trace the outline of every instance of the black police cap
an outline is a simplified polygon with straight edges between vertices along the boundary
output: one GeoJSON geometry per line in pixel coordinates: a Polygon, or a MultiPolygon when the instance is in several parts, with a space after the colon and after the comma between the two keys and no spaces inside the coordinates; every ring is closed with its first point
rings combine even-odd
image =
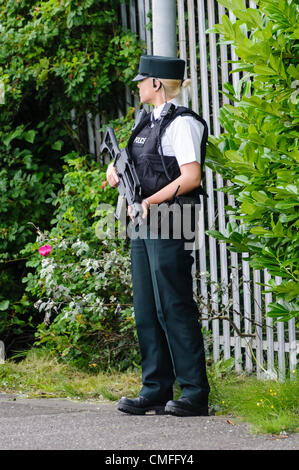
{"type": "Polygon", "coordinates": [[[137,76],[132,81],[139,81],[143,80],[148,77],[183,80],[184,76],[185,64],[184,60],[172,57],[157,56],[147,55],[142,55],[140,59],[139,68],[139,72],[137,76]]]}

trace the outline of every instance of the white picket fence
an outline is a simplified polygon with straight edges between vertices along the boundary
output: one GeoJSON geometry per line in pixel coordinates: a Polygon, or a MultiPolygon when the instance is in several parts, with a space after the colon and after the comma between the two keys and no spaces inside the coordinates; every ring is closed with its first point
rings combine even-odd
{"type": "MultiPolygon", "coordinates": [[[[211,333],[213,358],[215,362],[222,358],[227,359],[234,356],[236,372],[256,373],[259,378],[276,377],[283,382],[287,374],[292,378],[296,367],[299,348],[298,333],[296,335],[294,318],[287,323],[278,322],[276,325],[266,314],[271,298],[271,294],[262,294],[260,283],[267,283],[270,277],[266,270],[262,271],[252,270],[243,255],[228,251],[225,244],[217,242],[214,238],[206,236],[199,255],[195,255],[194,270],[203,273],[195,284],[195,294],[200,294],[206,307],[202,308],[203,326],[211,333]],[[223,287],[219,295],[219,284],[223,287]],[[214,319],[209,315],[212,310],[214,319]]],[[[226,13],[234,20],[232,12],[228,11],[215,0],[177,0],[178,42],[179,46],[178,55],[187,61],[187,74],[192,83],[191,96],[183,95],[183,104],[190,107],[205,119],[209,127],[210,134],[217,136],[222,132],[218,119],[219,109],[229,99],[219,91],[229,79],[236,89],[240,78],[239,73],[228,75],[234,64],[229,64],[226,60],[237,60],[233,46],[219,45],[217,36],[211,33],[207,34],[206,30],[221,21],[222,14],[226,13]]],[[[206,166],[205,171],[205,188],[209,196],[208,201],[202,201],[204,208],[201,224],[201,230],[216,229],[224,231],[228,218],[223,206],[234,204],[233,198],[214,190],[230,183],[223,181],[219,174],[213,174],[212,170],[206,166]]],[[[130,0],[129,5],[121,4],[121,16],[123,25],[135,32],[145,41],[148,54],[152,54],[152,31],[146,27],[150,20],[151,0],[130,0]]],[[[90,150],[96,154],[99,147],[99,134],[100,120],[98,115],[94,123],[88,116],[88,125],[90,140],[90,150]]],[[[137,104],[128,92],[126,96],[128,105],[137,104]]],[[[247,6],[256,7],[254,2],[248,1],[247,6]]]]}

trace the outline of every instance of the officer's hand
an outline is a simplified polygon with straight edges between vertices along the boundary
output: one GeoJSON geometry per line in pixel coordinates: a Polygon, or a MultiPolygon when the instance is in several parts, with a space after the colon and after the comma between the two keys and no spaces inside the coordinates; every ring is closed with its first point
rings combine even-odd
{"type": "Polygon", "coordinates": [[[131,206],[128,206],[128,214],[132,221],[133,223],[134,221],[132,214],[132,210],[131,206]]]}
{"type": "MultiPolygon", "coordinates": [[[[142,206],[143,211],[142,214],[142,218],[145,219],[147,217],[148,213],[148,212],[150,205],[148,201],[149,200],[143,200],[141,204],[142,206]]],[[[128,206],[128,214],[132,221],[134,222],[134,220],[132,214],[132,210],[131,206],[128,206]]]]}
{"type": "Polygon", "coordinates": [[[119,182],[119,178],[116,171],[115,166],[114,168],[113,163],[110,163],[107,169],[106,174],[107,180],[110,185],[110,186],[114,187],[114,188],[118,186],[119,182]]]}
{"type": "Polygon", "coordinates": [[[148,200],[146,199],[145,198],[142,202],[142,210],[143,208],[142,218],[145,219],[147,217],[150,206],[150,204],[148,200]]]}

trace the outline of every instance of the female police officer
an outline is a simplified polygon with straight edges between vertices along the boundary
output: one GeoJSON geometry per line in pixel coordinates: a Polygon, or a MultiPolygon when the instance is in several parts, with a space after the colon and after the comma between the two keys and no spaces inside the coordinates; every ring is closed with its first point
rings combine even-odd
{"type": "MultiPolygon", "coordinates": [[[[137,331],[142,359],[142,388],[137,398],[123,398],[119,401],[118,410],[133,414],[143,414],[152,410],[159,414],[167,413],[182,416],[208,415],[208,402],[209,386],[206,374],[204,348],[197,308],[193,298],[193,287],[191,269],[193,260],[190,251],[186,250],[184,237],[172,237],[167,238],[159,236],[131,239],[131,257],[134,309],[137,331]],[[182,392],[179,400],[173,400],[173,386],[175,379],[179,383],[182,392]]],[[[138,84],[141,103],[151,103],[154,107],[153,112],[145,115],[134,127],[128,143],[128,150],[134,162],[140,181],[144,198],[142,202],[143,218],[149,218],[150,206],[176,200],[181,202],[187,197],[199,201],[201,174],[201,160],[204,156],[207,133],[206,123],[193,112],[179,105],[174,97],[180,92],[184,74],[185,62],[181,59],[157,56],[141,56],[138,75],[134,79],[138,84]]],[[[112,163],[107,170],[107,180],[111,186],[116,187],[118,183],[118,177],[112,163]]]]}

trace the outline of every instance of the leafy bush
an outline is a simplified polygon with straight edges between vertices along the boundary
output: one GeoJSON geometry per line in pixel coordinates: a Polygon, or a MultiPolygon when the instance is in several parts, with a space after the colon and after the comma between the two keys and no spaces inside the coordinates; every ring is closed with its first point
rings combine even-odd
{"type": "MultiPolygon", "coordinates": [[[[71,109],[75,109],[77,117],[85,120],[86,109],[97,112],[100,98],[102,110],[125,109],[122,94],[122,85],[130,82],[138,63],[141,50],[135,36],[129,31],[124,31],[118,21],[118,12],[119,2],[104,0],[90,0],[82,2],[71,0],[57,0],[45,1],[33,0],[8,1],[0,0],[1,28],[0,45],[0,76],[5,86],[7,112],[14,117],[28,96],[31,102],[34,94],[37,101],[43,101],[49,105],[49,114],[65,121],[71,109]]],[[[73,134],[69,126],[68,130],[73,134]]]]}
{"type": "Polygon", "coordinates": [[[53,209],[52,203],[61,180],[61,175],[53,161],[53,156],[46,161],[32,149],[34,145],[35,132],[20,125],[14,131],[8,132],[0,131],[0,311],[1,315],[0,328],[0,338],[6,342],[6,350],[19,347],[32,339],[32,332],[35,315],[23,294],[21,280],[25,267],[25,260],[20,251],[33,236],[32,227],[28,222],[38,223],[43,226],[47,226],[50,213],[53,209]]]}
{"type": "MultiPolygon", "coordinates": [[[[110,367],[125,369],[140,360],[137,345],[132,303],[130,263],[126,240],[122,238],[111,240],[99,240],[96,235],[96,226],[99,220],[99,205],[105,203],[115,207],[118,192],[107,185],[106,172],[91,158],[79,156],[75,153],[67,156],[64,171],[63,187],[55,202],[57,208],[52,221],[53,227],[50,232],[43,233],[39,229],[36,242],[27,244],[21,254],[31,257],[26,266],[32,269],[23,280],[27,285],[26,290],[35,307],[40,313],[40,320],[36,335],[36,344],[44,347],[64,359],[83,367],[98,367],[105,370],[110,367]],[[41,246],[48,247],[43,256],[37,251],[41,246]]],[[[124,128],[132,126],[131,111],[125,119],[117,120],[112,123],[115,127],[122,122],[120,139],[125,139],[124,128]]]]}
{"type": "Polygon", "coordinates": [[[298,318],[299,311],[298,300],[299,289],[298,274],[299,245],[298,240],[298,159],[298,91],[299,67],[297,63],[298,15],[295,1],[257,0],[258,9],[245,8],[243,0],[217,0],[223,5],[232,10],[237,19],[234,23],[224,14],[221,24],[216,25],[214,31],[221,34],[225,42],[234,45],[239,58],[237,70],[245,73],[239,86],[240,94],[230,85],[226,86],[227,93],[234,105],[224,105],[220,112],[220,121],[226,132],[218,138],[211,137],[208,147],[207,164],[233,183],[221,189],[235,197],[236,206],[228,208],[236,221],[227,224],[226,232],[208,231],[221,242],[226,242],[232,251],[249,253],[248,261],[254,269],[266,269],[273,276],[266,290],[275,294],[275,300],[270,306],[269,315],[279,320],[286,321],[294,317],[298,318]],[[275,277],[282,278],[280,283],[275,277]]]}
{"type": "Polygon", "coordinates": [[[14,349],[21,349],[31,342],[37,320],[36,313],[26,298],[21,280],[27,273],[24,257],[30,255],[21,253],[27,242],[33,242],[35,235],[32,223],[46,231],[50,228],[58,192],[62,185],[64,156],[76,151],[80,157],[89,153],[86,112],[93,116],[98,112],[107,122],[125,109],[124,84],[130,86],[141,51],[141,45],[130,31],[124,31],[119,22],[119,1],[91,0],[80,2],[69,0],[17,0],[0,1],[0,267],[0,338],[5,341],[8,354],[14,349]]]}
{"type": "Polygon", "coordinates": [[[45,345],[48,350],[55,352],[62,358],[80,366],[99,367],[104,370],[110,367],[128,368],[137,358],[136,343],[131,294],[131,283],[129,258],[121,244],[108,242],[104,240],[98,243],[99,247],[92,247],[92,243],[83,242],[78,235],[76,240],[62,238],[58,239],[47,238],[47,242],[51,243],[52,250],[50,255],[41,260],[34,258],[27,265],[37,268],[35,274],[30,273],[24,280],[27,284],[27,290],[40,299],[33,304],[44,316],[44,320],[39,326],[36,333],[37,345],[45,345]]]}

